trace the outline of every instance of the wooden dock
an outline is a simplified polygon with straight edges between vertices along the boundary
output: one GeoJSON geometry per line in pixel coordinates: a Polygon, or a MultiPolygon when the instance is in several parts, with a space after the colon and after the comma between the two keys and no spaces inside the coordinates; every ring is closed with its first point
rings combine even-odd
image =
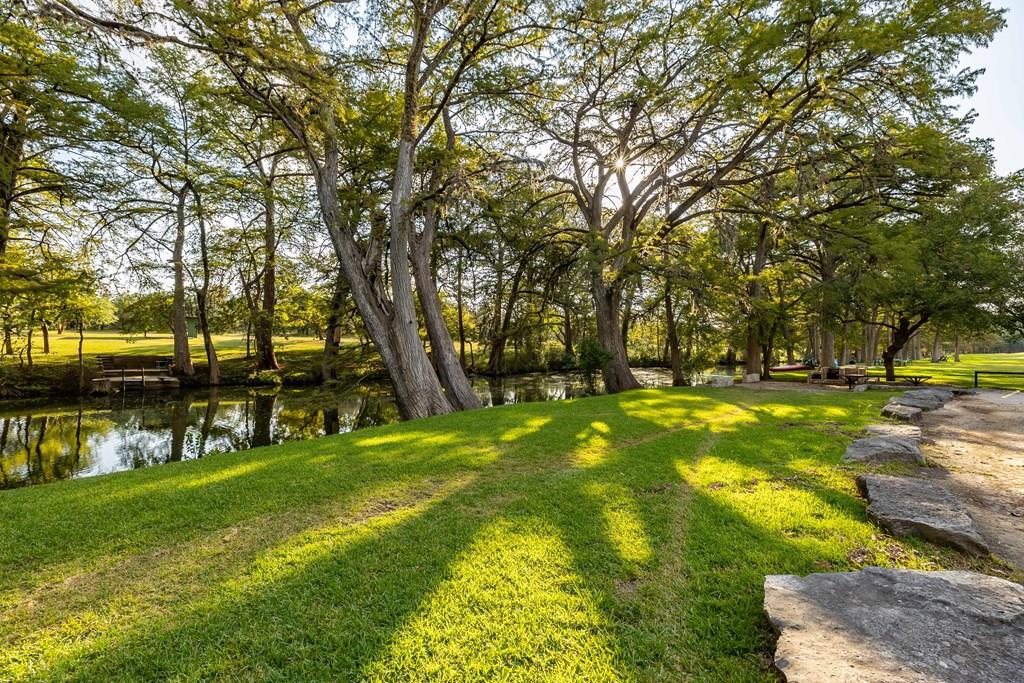
{"type": "Polygon", "coordinates": [[[98,361],[103,376],[92,380],[92,394],[103,394],[131,390],[152,390],[175,389],[180,387],[180,380],[172,375],[170,359],[161,358],[137,357],[116,358],[112,356],[99,356],[98,361]],[[126,367],[129,363],[137,367],[126,367]]]}
{"type": "Polygon", "coordinates": [[[175,389],[180,387],[180,382],[178,378],[164,375],[138,375],[110,376],[92,379],[92,394],[106,394],[129,390],[139,390],[143,391],[152,390],[175,389]]]}

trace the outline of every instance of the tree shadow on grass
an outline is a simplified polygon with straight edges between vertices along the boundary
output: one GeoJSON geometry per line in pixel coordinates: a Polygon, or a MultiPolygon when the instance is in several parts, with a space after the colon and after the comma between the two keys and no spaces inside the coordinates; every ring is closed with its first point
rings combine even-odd
{"type": "MultiPolygon", "coordinates": [[[[860,507],[843,503],[845,493],[822,484],[813,496],[783,481],[774,515],[765,515],[766,496],[744,503],[746,479],[729,483],[742,490],[709,489],[699,468],[707,458],[762,472],[768,464],[789,472],[787,458],[767,459],[741,448],[745,431],[776,419],[728,400],[702,401],[687,410],[692,394],[674,392],[638,392],[592,402],[585,411],[549,407],[488,414],[493,429],[487,457],[446,468],[426,455],[413,470],[427,477],[473,471],[466,487],[355,523],[317,524],[268,548],[262,556],[186,605],[174,606],[162,618],[97,638],[77,651],[58,653],[48,676],[71,680],[212,679],[322,680],[510,677],[575,679],[658,678],[692,675],[743,680],[765,679],[770,675],[761,655],[770,639],[760,611],[761,587],[765,573],[813,571],[822,562],[841,562],[849,546],[871,536],[860,507]],[[803,536],[788,537],[778,520],[789,512],[801,519],[803,536]],[[705,413],[734,415],[734,422],[704,424],[705,413]],[[818,493],[840,503],[838,511],[822,508],[818,493]],[[551,446],[562,442],[576,445],[552,457],[551,446]],[[783,503],[795,496],[798,507],[783,503]]],[[[403,452],[418,441],[395,439],[391,445],[403,452]]],[[[378,483],[387,482],[390,468],[382,466],[378,483]]],[[[373,456],[359,466],[373,470],[373,456]]],[[[367,474],[352,489],[367,486],[367,474]]],[[[245,476],[222,481],[243,484],[245,476]]],[[[456,439],[472,440],[456,429],[456,439]]],[[[224,523],[219,513],[209,523],[224,523]]]]}

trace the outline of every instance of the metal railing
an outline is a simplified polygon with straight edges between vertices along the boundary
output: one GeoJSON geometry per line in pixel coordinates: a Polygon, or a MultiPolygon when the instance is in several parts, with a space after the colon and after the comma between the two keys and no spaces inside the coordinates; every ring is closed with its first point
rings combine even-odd
{"type": "Polygon", "coordinates": [[[1024,372],[1020,371],[994,371],[978,370],[974,372],[974,387],[979,388],[979,375],[983,374],[1002,375],[1013,375],[1024,376],[1024,372]]]}

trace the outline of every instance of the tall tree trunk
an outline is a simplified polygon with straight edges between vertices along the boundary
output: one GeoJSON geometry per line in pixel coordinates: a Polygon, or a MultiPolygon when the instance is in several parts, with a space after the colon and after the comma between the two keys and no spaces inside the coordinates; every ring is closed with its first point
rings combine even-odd
{"type": "Polygon", "coordinates": [[[954,334],[954,362],[959,363],[960,361],[961,346],[960,345],[960,334],[958,330],[954,334]]]}
{"type": "Polygon", "coordinates": [[[336,365],[340,339],[340,325],[341,309],[345,294],[344,281],[340,274],[334,285],[328,316],[323,355],[321,366],[321,377],[324,382],[338,378],[336,365]]]}
{"type": "Polygon", "coordinates": [[[495,327],[491,342],[491,347],[488,362],[488,373],[494,376],[500,376],[504,374],[505,370],[504,356],[510,334],[512,319],[517,302],[526,266],[526,259],[520,261],[510,284],[510,289],[502,313],[502,287],[497,288],[495,312],[497,316],[495,323],[495,327]]]}
{"type": "Polygon", "coordinates": [[[174,277],[173,306],[173,335],[174,363],[176,374],[190,376],[195,375],[189,348],[188,332],[185,305],[185,278],[183,257],[185,238],[185,204],[188,188],[183,186],[177,195],[176,218],[176,231],[172,257],[174,277]]]}
{"type": "Polygon", "coordinates": [[[13,115],[10,122],[0,123],[0,263],[3,262],[11,237],[11,218],[24,152],[24,145],[27,138],[27,115],[21,106],[12,107],[13,115]]]}
{"type": "Polygon", "coordinates": [[[821,366],[824,368],[829,368],[833,366],[835,361],[835,331],[827,326],[823,325],[821,329],[821,366]]]}
{"type": "Polygon", "coordinates": [[[43,341],[43,351],[44,355],[50,354],[49,325],[47,320],[43,319],[41,322],[41,330],[43,341]]]}
{"type": "Polygon", "coordinates": [[[26,357],[28,367],[31,368],[33,367],[33,357],[32,353],[33,333],[33,329],[30,322],[30,324],[27,330],[26,357]]]}
{"type": "Polygon", "coordinates": [[[931,353],[931,360],[933,363],[939,361],[942,355],[942,351],[940,331],[937,328],[934,332],[931,353]]]}
{"type": "Polygon", "coordinates": [[[209,260],[206,224],[200,195],[195,187],[189,184],[194,198],[200,232],[200,247],[202,267],[202,280],[201,287],[197,294],[197,304],[198,320],[204,343],[204,347],[208,364],[209,384],[215,386],[220,384],[220,372],[219,363],[209,325],[208,306],[211,270],[209,260]]]}
{"type": "Polygon", "coordinates": [[[276,216],[276,201],[274,195],[274,188],[277,160],[276,155],[271,162],[270,172],[264,176],[264,264],[261,308],[257,316],[254,332],[257,352],[257,367],[262,370],[275,370],[280,368],[274,349],[273,330],[276,313],[276,257],[277,239],[276,216]]]}
{"type": "Polygon", "coordinates": [[[572,322],[572,313],[570,305],[567,302],[564,306],[564,313],[563,322],[564,328],[563,333],[564,353],[568,356],[574,355],[574,332],[572,322]]]}
{"type": "Polygon", "coordinates": [[[457,327],[459,343],[459,362],[463,370],[467,368],[466,361],[466,343],[464,313],[463,288],[462,277],[463,279],[463,251],[460,249],[458,253],[457,266],[456,298],[457,316],[457,327]]]}
{"type": "Polygon", "coordinates": [[[4,334],[3,339],[3,355],[13,355],[14,352],[13,347],[12,331],[9,325],[5,324],[3,331],[4,334]]]}
{"type": "Polygon", "coordinates": [[[762,321],[761,303],[762,291],[760,276],[767,264],[771,234],[767,220],[761,220],[759,228],[758,239],[750,272],[750,279],[747,286],[747,311],[745,361],[745,374],[758,374],[763,379],[768,379],[761,366],[761,341],[760,336],[762,321]]]}
{"type": "Polygon", "coordinates": [[[622,328],[620,318],[622,288],[618,282],[604,283],[601,270],[595,269],[591,274],[591,289],[595,305],[598,339],[609,358],[602,371],[605,389],[609,393],[614,393],[641,388],[640,383],[635,379],[628,365],[628,358],[624,341],[621,335],[622,328]]]}
{"type": "Polygon", "coordinates": [[[621,337],[623,346],[628,348],[629,333],[631,328],[632,318],[632,310],[635,288],[631,286],[624,290],[624,294],[625,302],[622,308],[621,323],[621,337]]]}
{"type": "Polygon", "coordinates": [[[78,339],[77,352],[79,375],[79,395],[85,392],[85,371],[83,350],[84,344],[84,323],[83,318],[79,315],[78,322],[78,339]]]}
{"type": "MultiPolygon", "coordinates": [[[[417,293],[429,339],[433,364],[448,399],[459,410],[473,409],[481,407],[480,399],[472,387],[455,352],[453,341],[444,318],[439,295],[431,266],[431,254],[436,232],[438,215],[434,202],[429,201],[424,212],[422,233],[417,237],[411,237],[411,251],[410,255],[417,293]]],[[[449,147],[453,143],[449,132],[449,147]]],[[[432,187],[440,183],[432,180],[432,187]]]]}
{"type": "Polygon", "coordinates": [[[670,362],[673,386],[684,386],[689,385],[689,379],[682,376],[681,367],[681,355],[675,314],[673,308],[671,281],[667,279],[664,298],[665,308],[666,333],[670,356],[670,362]]]}

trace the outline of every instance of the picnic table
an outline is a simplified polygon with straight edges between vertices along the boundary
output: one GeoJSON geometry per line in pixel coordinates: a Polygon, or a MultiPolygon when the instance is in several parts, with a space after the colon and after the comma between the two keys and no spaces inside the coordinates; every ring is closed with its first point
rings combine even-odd
{"type": "Polygon", "coordinates": [[[858,384],[867,382],[869,377],[866,373],[862,374],[852,373],[846,373],[843,377],[847,384],[849,389],[853,390],[858,384]]]}

